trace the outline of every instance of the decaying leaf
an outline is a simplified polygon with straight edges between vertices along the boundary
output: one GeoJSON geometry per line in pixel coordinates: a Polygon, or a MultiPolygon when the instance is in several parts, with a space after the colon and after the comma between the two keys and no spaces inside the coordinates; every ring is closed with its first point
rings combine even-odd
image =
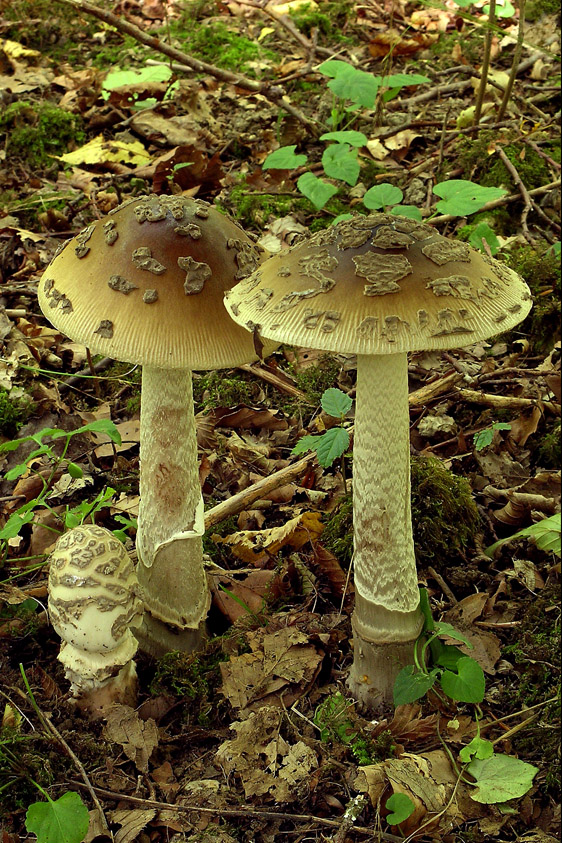
{"type": "Polygon", "coordinates": [[[264,706],[255,713],[251,713],[247,720],[232,723],[230,728],[236,732],[236,738],[224,742],[217,751],[216,760],[228,774],[234,774],[239,777],[243,785],[246,798],[255,797],[268,797],[280,802],[291,802],[297,798],[302,788],[306,786],[310,774],[317,764],[317,757],[314,751],[301,740],[291,746],[280,734],[283,712],[279,709],[268,706],[264,706]]]}
{"type": "Polygon", "coordinates": [[[323,528],[319,512],[305,512],[292,519],[282,526],[259,531],[244,531],[232,534],[223,538],[217,535],[212,536],[214,542],[227,545],[235,556],[247,563],[259,565],[278,552],[282,547],[289,545],[297,550],[309,541],[315,541],[322,532],[323,528]]]}
{"type": "Polygon", "coordinates": [[[133,708],[123,705],[114,705],[109,711],[106,724],[103,731],[106,738],[121,745],[126,755],[140,771],[146,772],[148,768],[148,761],[153,751],[158,744],[158,731],[155,721],[151,719],[141,720],[138,714],[133,708]]]}
{"type": "Polygon", "coordinates": [[[115,843],[131,843],[138,839],[139,835],[148,824],[156,816],[156,809],[152,808],[127,808],[116,810],[110,813],[110,821],[121,826],[114,836],[115,843]]]}

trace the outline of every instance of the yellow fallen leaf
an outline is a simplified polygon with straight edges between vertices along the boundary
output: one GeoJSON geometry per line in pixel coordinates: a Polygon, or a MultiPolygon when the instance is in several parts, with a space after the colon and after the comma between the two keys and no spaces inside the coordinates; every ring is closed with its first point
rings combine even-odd
{"type": "Polygon", "coordinates": [[[67,164],[78,166],[84,165],[103,164],[111,162],[116,162],[134,166],[146,164],[150,161],[150,157],[142,144],[138,141],[128,143],[121,141],[107,141],[100,135],[88,143],[72,152],[56,157],[67,164]]]}
{"type": "Polygon", "coordinates": [[[298,549],[309,541],[315,541],[323,531],[324,527],[317,512],[305,512],[281,526],[259,531],[241,531],[222,538],[216,535],[212,537],[215,542],[227,545],[231,550],[233,554],[247,563],[258,564],[266,561],[269,557],[275,555],[285,544],[298,549]]]}

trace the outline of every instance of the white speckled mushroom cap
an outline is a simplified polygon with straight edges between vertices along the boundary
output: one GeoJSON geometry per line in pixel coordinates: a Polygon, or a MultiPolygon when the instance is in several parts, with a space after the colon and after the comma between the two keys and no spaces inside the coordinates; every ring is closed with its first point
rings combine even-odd
{"type": "Polygon", "coordinates": [[[343,221],[270,258],[225,295],[226,308],[236,322],[270,340],[342,353],[383,354],[463,346],[505,331],[520,322],[530,310],[532,302],[529,288],[518,275],[503,264],[471,248],[468,244],[446,238],[426,224],[388,214],[376,213],[343,221]]]}
{"type": "Polygon", "coordinates": [[[127,641],[129,650],[133,640],[129,628],[138,625],[142,618],[143,602],[140,598],[138,582],[134,567],[122,543],[107,529],[94,525],[83,525],[70,530],[59,538],[50,557],[49,584],[49,615],[54,628],[63,641],[73,648],[90,653],[105,654],[122,646],[127,641]]]}
{"type": "MultiPolygon", "coordinates": [[[[232,322],[223,306],[223,293],[259,265],[263,253],[236,223],[205,202],[187,197],[154,195],[131,200],[118,207],[105,218],[91,224],[65,245],[45,271],[38,288],[39,304],[44,314],[57,329],[96,352],[119,360],[167,368],[213,369],[238,365],[258,358],[252,337],[232,322]]],[[[270,353],[276,346],[270,342],[264,353],[270,353]]]]}

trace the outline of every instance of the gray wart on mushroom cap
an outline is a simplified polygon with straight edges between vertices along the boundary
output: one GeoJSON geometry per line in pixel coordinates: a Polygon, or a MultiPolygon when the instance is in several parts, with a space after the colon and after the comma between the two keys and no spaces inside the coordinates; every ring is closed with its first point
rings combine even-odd
{"type": "Polygon", "coordinates": [[[125,202],[104,219],[91,224],[65,245],[54,258],[41,279],[38,292],[40,307],[51,323],[65,334],[96,352],[121,360],[159,367],[209,369],[233,366],[256,358],[252,337],[232,323],[223,307],[223,293],[259,265],[263,253],[236,223],[205,202],[187,197],[153,195],[125,202]]]}
{"type": "Polygon", "coordinates": [[[471,248],[468,244],[446,238],[426,224],[387,214],[376,213],[343,221],[316,234],[268,260],[226,294],[225,304],[234,320],[268,339],[343,353],[382,354],[463,346],[507,330],[521,321],[530,310],[532,302],[529,288],[519,276],[503,264],[471,248]]]}

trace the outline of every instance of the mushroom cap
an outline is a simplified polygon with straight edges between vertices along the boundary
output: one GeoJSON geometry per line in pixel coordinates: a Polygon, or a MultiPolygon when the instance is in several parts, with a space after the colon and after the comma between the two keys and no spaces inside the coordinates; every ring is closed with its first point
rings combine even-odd
{"type": "Polygon", "coordinates": [[[524,281],[505,265],[473,249],[466,243],[449,239],[439,234],[429,225],[389,214],[375,213],[343,221],[310,237],[268,260],[226,294],[225,304],[234,321],[268,339],[325,350],[367,355],[397,353],[415,350],[442,349],[467,345],[511,328],[526,316],[532,305],[530,292],[524,281]]]}
{"type": "Polygon", "coordinates": [[[139,588],[135,570],[123,544],[107,529],[94,525],[81,525],[62,535],[57,541],[50,557],[49,584],[49,615],[54,628],[63,641],[75,648],[92,653],[105,654],[120,647],[130,634],[129,627],[139,625],[142,619],[143,603],[139,595],[139,588]]]}
{"type": "MultiPolygon", "coordinates": [[[[212,369],[238,365],[258,358],[252,337],[233,323],[223,306],[223,293],[259,265],[263,253],[236,223],[205,202],[181,196],[152,196],[126,201],[103,219],[93,223],[64,245],[47,268],[39,284],[38,293],[40,307],[51,323],[67,336],[96,352],[119,360],[165,368],[212,369]]],[[[276,346],[269,343],[266,354],[276,346]]]]}

